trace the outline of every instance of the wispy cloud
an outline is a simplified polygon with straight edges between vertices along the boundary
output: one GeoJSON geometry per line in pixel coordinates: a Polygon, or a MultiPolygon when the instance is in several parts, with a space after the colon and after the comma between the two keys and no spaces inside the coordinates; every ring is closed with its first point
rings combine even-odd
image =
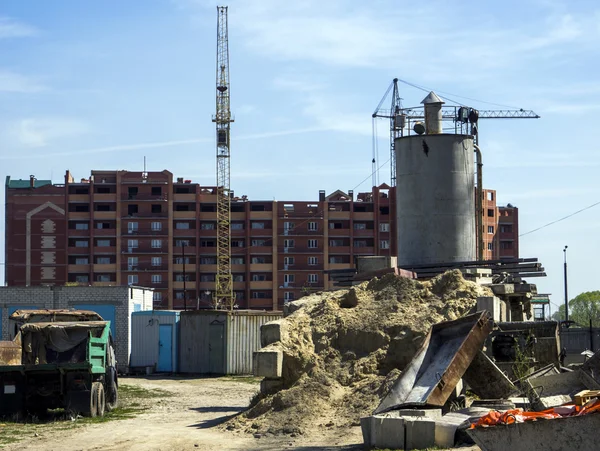
{"type": "MultiPolygon", "coordinates": [[[[26,149],[45,147],[57,140],[68,137],[81,136],[89,131],[89,126],[81,120],[71,118],[51,117],[42,117],[38,118],[30,118],[22,119],[6,126],[4,135],[8,138],[9,144],[17,148],[26,149]]],[[[3,157],[7,160],[11,157],[3,157]]]]}
{"type": "Polygon", "coordinates": [[[0,39],[26,37],[34,36],[39,34],[39,30],[32,26],[18,21],[9,17],[4,16],[0,16],[0,39]]]}
{"type": "Polygon", "coordinates": [[[47,87],[33,79],[20,74],[5,70],[0,69],[0,92],[23,93],[34,93],[47,90],[47,87]]]}
{"type": "MultiPolygon", "coordinates": [[[[191,138],[193,139],[176,140],[117,145],[93,148],[41,154],[7,155],[0,156],[0,160],[12,160],[37,159],[55,157],[76,156],[125,151],[177,147],[191,144],[206,143],[213,143],[215,138],[191,138]]],[[[240,141],[247,140],[256,140],[283,136],[321,132],[329,130],[327,128],[319,127],[307,128],[250,134],[238,136],[234,139],[240,141]]],[[[42,140],[33,133],[25,134],[25,142],[28,138],[31,144],[39,143],[42,140]]]]}

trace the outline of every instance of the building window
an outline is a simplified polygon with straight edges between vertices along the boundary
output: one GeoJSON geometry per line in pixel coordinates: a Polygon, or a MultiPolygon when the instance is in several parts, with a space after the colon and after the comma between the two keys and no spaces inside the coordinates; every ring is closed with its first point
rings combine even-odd
{"type": "Polygon", "coordinates": [[[96,260],[96,264],[111,264],[110,257],[97,257],[96,260]]]}
{"type": "Polygon", "coordinates": [[[265,228],[265,224],[262,222],[252,222],[251,224],[251,228],[254,229],[263,229],[265,228]]]}
{"type": "Polygon", "coordinates": [[[340,256],[330,256],[329,259],[329,263],[332,264],[349,264],[349,260],[347,261],[344,260],[344,257],[340,256]]]}
{"type": "Polygon", "coordinates": [[[242,257],[232,257],[231,260],[231,264],[239,265],[243,265],[244,263],[244,258],[242,257]]]}
{"type": "Polygon", "coordinates": [[[154,239],[152,240],[151,241],[151,247],[154,248],[161,248],[162,246],[162,240],[154,239]]]}
{"type": "Polygon", "coordinates": [[[106,223],[98,222],[95,224],[95,228],[98,229],[111,229],[111,225],[110,223],[106,223]]]}
{"type": "Polygon", "coordinates": [[[317,283],[318,281],[318,274],[308,274],[308,283],[317,283]]]}
{"type": "Polygon", "coordinates": [[[363,247],[367,247],[367,242],[364,240],[355,240],[354,243],[354,247],[359,247],[357,248],[363,247]]]}
{"type": "Polygon", "coordinates": [[[293,257],[284,257],[284,265],[294,265],[295,261],[295,258],[293,257]]]}
{"type": "Polygon", "coordinates": [[[151,213],[161,213],[162,211],[162,206],[159,204],[152,204],[151,207],[151,213]]]}
{"type": "Polygon", "coordinates": [[[97,247],[110,247],[111,243],[110,244],[110,240],[97,240],[97,247]]]}
{"type": "Polygon", "coordinates": [[[234,247],[244,247],[245,243],[244,240],[232,240],[231,242],[231,246],[234,247]]]}
{"type": "Polygon", "coordinates": [[[512,249],[513,249],[513,242],[509,241],[501,241],[500,243],[501,249],[507,249],[505,250],[512,249]]]}
{"type": "Polygon", "coordinates": [[[161,196],[162,191],[160,186],[158,187],[152,187],[151,190],[151,195],[154,196],[161,196]]]}
{"type": "Polygon", "coordinates": [[[284,247],[287,248],[294,248],[295,242],[293,239],[285,239],[284,242],[284,247]]]}
{"type": "Polygon", "coordinates": [[[136,274],[132,274],[128,275],[128,285],[138,284],[138,275],[136,274]]]}
{"type": "Polygon", "coordinates": [[[86,240],[76,240],[75,243],[75,247],[84,248],[82,247],[87,247],[89,246],[89,242],[86,240]]]}
{"type": "Polygon", "coordinates": [[[189,247],[190,245],[190,240],[176,240],[175,245],[177,247],[189,247]]]}
{"type": "Polygon", "coordinates": [[[309,239],[308,242],[308,248],[312,248],[313,249],[318,247],[318,240],[314,239],[309,239]]]}
{"type": "Polygon", "coordinates": [[[201,243],[201,247],[216,247],[216,242],[213,240],[202,240],[201,243]]]}
{"type": "Polygon", "coordinates": [[[487,193],[487,200],[489,201],[493,201],[494,199],[494,193],[489,191],[487,193]]]}
{"type": "Polygon", "coordinates": [[[380,231],[383,232],[389,232],[390,230],[390,224],[388,223],[380,223],[380,231]]]}
{"type": "Polygon", "coordinates": [[[244,282],[244,275],[242,274],[233,274],[232,277],[233,282],[244,282]]]}
{"type": "Polygon", "coordinates": [[[153,274],[151,277],[151,282],[154,284],[158,284],[162,282],[162,275],[158,274],[153,274]]]}
{"type": "Polygon", "coordinates": [[[294,283],[295,279],[295,275],[293,274],[284,274],[284,284],[289,284],[294,283]]]}
{"type": "Polygon", "coordinates": [[[295,224],[292,222],[284,222],[284,230],[289,231],[294,230],[295,224]]]}
{"type": "Polygon", "coordinates": [[[494,217],[494,210],[492,209],[487,209],[487,216],[490,217],[494,217]]]}
{"type": "Polygon", "coordinates": [[[176,274],[175,277],[175,281],[181,282],[186,281],[190,281],[190,275],[188,274],[176,274]]]}
{"type": "Polygon", "coordinates": [[[329,243],[330,247],[339,247],[344,246],[344,244],[343,240],[332,239],[334,240],[330,240],[329,243]]]}
{"type": "Polygon", "coordinates": [[[110,282],[110,276],[107,274],[98,274],[96,277],[96,281],[101,282],[110,282]]]}
{"type": "Polygon", "coordinates": [[[190,258],[188,257],[182,258],[184,257],[177,257],[174,259],[174,263],[177,264],[189,264],[190,262],[190,258]]]}
{"type": "Polygon", "coordinates": [[[175,299],[180,300],[184,299],[184,292],[180,291],[179,292],[175,292],[175,299]]]}
{"type": "Polygon", "coordinates": [[[258,292],[254,291],[256,292],[252,292],[251,297],[254,299],[265,299],[267,296],[265,292],[258,292]]]}
{"type": "Polygon", "coordinates": [[[383,249],[389,249],[389,240],[380,240],[380,248],[383,249]]]}
{"type": "Polygon", "coordinates": [[[251,263],[254,264],[265,264],[266,262],[266,258],[264,257],[252,257],[251,259],[251,263]]]}
{"type": "Polygon", "coordinates": [[[211,222],[205,222],[201,223],[201,229],[204,230],[214,230],[215,228],[215,224],[211,222]]]}
{"type": "Polygon", "coordinates": [[[128,233],[133,234],[131,233],[136,233],[138,230],[138,223],[136,222],[129,222],[128,225],[128,233]]]}
{"type": "Polygon", "coordinates": [[[262,239],[253,239],[251,242],[251,246],[265,246],[266,244],[266,240],[262,239]]]}
{"type": "Polygon", "coordinates": [[[75,281],[79,283],[89,283],[89,276],[87,275],[76,275],[75,277],[75,281]]]}
{"type": "Polygon", "coordinates": [[[308,230],[311,231],[317,231],[318,229],[318,223],[316,222],[309,222],[308,225],[308,230]]]}
{"type": "Polygon", "coordinates": [[[88,223],[75,223],[75,229],[78,230],[88,230],[89,228],[89,227],[88,223]]]}
{"type": "Polygon", "coordinates": [[[284,292],[284,301],[289,302],[294,300],[294,293],[292,292],[284,292]]]}
{"type": "Polygon", "coordinates": [[[213,274],[201,274],[200,277],[200,281],[203,282],[214,282],[215,280],[215,275],[213,274]]]}
{"type": "Polygon", "coordinates": [[[262,274],[253,274],[252,277],[252,281],[266,281],[266,275],[262,274]]]}
{"type": "Polygon", "coordinates": [[[153,292],[153,301],[161,301],[162,299],[162,293],[160,292],[155,292],[157,291],[153,292]]]}
{"type": "Polygon", "coordinates": [[[366,224],[364,223],[356,223],[355,221],[354,226],[354,230],[366,230],[366,224]]]}
{"type": "Polygon", "coordinates": [[[128,260],[128,271],[137,270],[138,262],[138,258],[136,257],[129,257],[128,260]]]}
{"type": "Polygon", "coordinates": [[[81,258],[76,258],[75,260],[75,264],[78,265],[85,265],[89,264],[89,260],[87,257],[83,257],[81,258]]]}
{"type": "Polygon", "coordinates": [[[134,215],[138,213],[138,205],[134,204],[130,204],[129,206],[128,204],[128,215],[130,216],[134,215]]]}
{"type": "Polygon", "coordinates": [[[129,240],[128,241],[128,248],[130,249],[137,248],[138,246],[138,240],[131,239],[129,240]]]}
{"type": "Polygon", "coordinates": [[[231,229],[234,230],[243,230],[244,228],[244,223],[240,222],[233,222],[235,223],[231,223],[231,229]]]}
{"type": "Polygon", "coordinates": [[[313,266],[318,264],[318,258],[313,256],[312,257],[308,257],[308,265],[309,265],[313,266]]]}
{"type": "Polygon", "coordinates": [[[511,233],[513,232],[513,228],[512,225],[502,225],[501,228],[501,233],[511,233]]]}
{"type": "MultiPolygon", "coordinates": [[[[200,264],[207,265],[215,265],[217,262],[216,257],[202,257],[200,261],[200,264]]],[[[233,262],[232,263],[233,265],[233,262]]]]}
{"type": "Polygon", "coordinates": [[[151,262],[152,266],[161,266],[162,262],[162,258],[160,257],[152,257],[151,262]]]}
{"type": "Polygon", "coordinates": [[[491,242],[490,241],[487,245],[487,249],[491,251],[492,249],[493,251],[493,243],[491,242]]]}
{"type": "Polygon", "coordinates": [[[186,230],[190,229],[190,223],[188,222],[177,222],[175,225],[177,230],[186,230]]]}
{"type": "Polygon", "coordinates": [[[494,232],[494,226],[488,226],[488,232],[489,234],[493,234],[494,232]]]}
{"type": "Polygon", "coordinates": [[[162,229],[162,223],[160,222],[152,222],[151,225],[151,230],[154,231],[161,231],[162,229]]]}

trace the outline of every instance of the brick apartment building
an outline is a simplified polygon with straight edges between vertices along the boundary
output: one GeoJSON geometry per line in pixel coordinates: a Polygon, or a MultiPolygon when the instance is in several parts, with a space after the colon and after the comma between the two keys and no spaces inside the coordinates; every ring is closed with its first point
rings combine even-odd
{"type": "MultiPolygon", "coordinates": [[[[58,285],[73,284],[108,286],[129,284],[154,288],[154,308],[202,308],[210,305],[216,270],[216,189],[179,178],[173,181],[173,175],[167,170],[160,172],[92,171],[90,178],[76,182],[67,170],[64,184],[54,184],[48,180],[16,180],[6,179],[6,210],[5,281],[10,286],[58,285]]],[[[240,308],[278,310],[286,300],[296,299],[311,291],[328,289],[332,287],[324,270],[349,268],[354,265],[355,258],[362,255],[396,255],[395,208],[395,189],[382,184],[369,193],[337,192],[328,195],[321,190],[317,201],[250,201],[244,197],[232,199],[231,212],[232,267],[235,293],[240,308]]],[[[518,209],[496,207],[494,191],[486,190],[484,222],[489,233],[485,234],[486,258],[518,257],[518,209]]]]}

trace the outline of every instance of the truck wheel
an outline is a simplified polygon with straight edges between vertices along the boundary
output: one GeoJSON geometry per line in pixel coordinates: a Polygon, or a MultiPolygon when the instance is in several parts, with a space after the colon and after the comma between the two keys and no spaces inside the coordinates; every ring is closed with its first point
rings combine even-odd
{"type": "Polygon", "coordinates": [[[96,390],[97,396],[97,414],[99,417],[103,417],[105,412],[105,404],[106,406],[105,394],[104,385],[103,387],[102,383],[98,382],[97,391],[96,390]]]}
{"type": "Polygon", "coordinates": [[[110,412],[118,407],[118,389],[116,385],[114,385],[112,389],[107,389],[105,399],[106,397],[106,412],[110,412]]]}
{"type": "Polygon", "coordinates": [[[92,418],[97,416],[98,406],[98,385],[101,384],[97,382],[93,382],[90,392],[89,405],[89,411],[86,405],[86,411],[82,412],[84,416],[92,417],[92,418]]]}

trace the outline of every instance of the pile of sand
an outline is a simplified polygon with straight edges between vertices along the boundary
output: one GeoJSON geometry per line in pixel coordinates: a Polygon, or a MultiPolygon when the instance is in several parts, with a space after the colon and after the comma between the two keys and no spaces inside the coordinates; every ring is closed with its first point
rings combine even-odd
{"type": "Polygon", "coordinates": [[[371,413],[419,348],[432,325],[445,320],[453,320],[474,311],[477,297],[491,295],[488,289],[463,279],[461,272],[455,269],[426,282],[397,277],[392,274],[359,285],[349,290],[313,294],[289,305],[291,314],[282,320],[282,340],[269,346],[283,350],[283,376],[284,388],[272,395],[258,395],[251,408],[228,423],[226,427],[256,433],[299,434],[317,427],[345,427],[359,424],[360,417],[371,413]]]}

